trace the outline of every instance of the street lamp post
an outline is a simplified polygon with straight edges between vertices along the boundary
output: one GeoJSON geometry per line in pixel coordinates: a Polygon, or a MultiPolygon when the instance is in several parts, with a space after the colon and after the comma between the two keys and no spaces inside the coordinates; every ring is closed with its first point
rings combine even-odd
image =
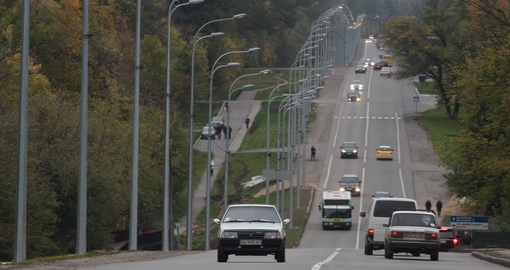
{"type": "Polygon", "coordinates": [[[182,6],[201,3],[204,0],[189,0],[189,2],[180,4],[178,0],[173,0],[170,5],[168,10],[167,27],[167,54],[166,85],[166,103],[165,126],[165,153],[164,176],[164,196],[163,231],[162,247],[163,251],[168,251],[169,247],[168,243],[169,233],[170,200],[170,129],[170,98],[171,94],[170,85],[170,59],[171,43],[170,45],[171,37],[171,16],[176,9],[182,6]],[[177,6],[173,6],[177,3],[177,6]]]}
{"type": "MultiPolygon", "coordinates": [[[[283,97],[281,96],[276,96],[272,98],[271,97],[273,94],[275,90],[279,89],[279,87],[287,85],[291,85],[304,82],[308,80],[304,79],[303,80],[281,84],[275,87],[271,92],[269,96],[267,108],[267,120],[266,141],[266,171],[268,175],[269,173],[270,166],[269,161],[269,140],[270,118],[270,106],[271,102],[274,98],[283,97]]],[[[265,183],[266,181],[266,204],[269,204],[269,178],[268,180],[266,176],[265,183]]]]}
{"type": "Polygon", "coordinates": [[[214,36],[223,35],[223,33],[221,32],[212,33],[211,35],[202,37],[197,40],[197,37],[202,29],[206,26],[214,22],[219,22],[224,21],[244,18],[247,14],[241,13],[229,18],[218,19],[210,21],[201,26],[194,36],[193,42],[192,57],[191,80],[190,103],[190,113],[189,136],[189,157],[188,180],[188,203],[186,236],[187,240],[187,250],[192,250],[192,214],[193,180],[193,143],[194,101],[194,58],[195,46],[201,39],[214,36]]]}

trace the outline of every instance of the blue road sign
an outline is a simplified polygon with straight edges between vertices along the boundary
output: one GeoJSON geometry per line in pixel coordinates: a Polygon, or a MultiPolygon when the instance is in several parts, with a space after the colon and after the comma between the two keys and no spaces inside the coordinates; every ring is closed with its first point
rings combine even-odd
{"type": "Polygon", "coordinates": [[[419,96],[414,96],[413,99],[414,102],[419,102],[419,96]]]}
{"type": "Polygon", "coordinates": [[[451,221],[451,226],[456,228],[457,229],[463,229],[484,230],[488,230],[489,217],[487,216],[452,216],[450,217],[451,221]]]}

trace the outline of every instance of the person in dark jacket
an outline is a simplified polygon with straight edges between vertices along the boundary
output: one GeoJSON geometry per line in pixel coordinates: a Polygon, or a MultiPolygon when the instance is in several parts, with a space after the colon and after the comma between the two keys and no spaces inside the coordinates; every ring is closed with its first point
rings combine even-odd
{"type": "Polygon", "coordinates": [[[223,127],[222,129],[222,124],[218,124],[216,127],[216,136],[219,138],[217,139],[221,139],[221,134],[223,127]]]}
{"type": "Polygon", "coordinates": [[[441,217],[442,205],[442,204],[441,200],[438,200],[436,204],[436,209],[438,213],[438,216],[441,217]]]}
{"type": "Polygon", "coordinates": [[[222,124],[222,128],[224,135],[226,141],[227,139],[227,130],[228,130],[226,126],[227,125],[222,124]]]}
{"type": "Polygon", "coordinates": [[[231,138],[232,128],[229,124],[228,137],[230,140],[231,138]]]}
{"type": "Polygon", "coordinates": [[[429,211],[431,210],[431,204],[430,200],[427,200],[425,204],[426,210],[429,211]]]}
{"type": "Polygon", "coordinates": [[[314,146],[312,146],[311,151],[311,160],[315,161],[316,149],[314,146]]]}

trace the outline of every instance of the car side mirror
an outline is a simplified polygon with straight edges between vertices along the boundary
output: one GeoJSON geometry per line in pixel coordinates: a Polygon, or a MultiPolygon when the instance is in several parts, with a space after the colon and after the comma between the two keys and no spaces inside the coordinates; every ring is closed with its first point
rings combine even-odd
{"type": "Polygon", "coordinates": [[[351,210],[354,210],[354,206],[351,206],[351,210]]]}
{"type": "Polygon", "coordinates": [[[363,181],[359,181],[360,185],[362,182],[363,181]]]}
{"type": "Polygon", "coordinates": [[[360,216],[362,217],[366,217],[366,212],[360,212],[360,216]]]}
{"type": "Polygon", "coordinates": [[[290,219],[284,219],[283,221],[283,225],[286,225],[290,223],[290,219]]]}
{"type": "Polygon", "coordinates": [[[214,220],[213,218],[213,222],[219,225],[221,223],[219,219],[215,218],[214,220]]]}
{"type": "Polygon", "coordinates": [[[321,211],[322,210],[321,205],[318,205],[319,210],[321,211]]]}

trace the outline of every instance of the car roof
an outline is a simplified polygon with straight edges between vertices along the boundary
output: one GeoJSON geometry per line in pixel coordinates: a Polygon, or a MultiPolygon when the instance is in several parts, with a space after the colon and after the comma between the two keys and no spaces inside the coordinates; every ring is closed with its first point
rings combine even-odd
{"type": "Polygon", "coordinates": [[[355,142],[349,141],[347,142],[343,142],[343,144],[357,144],[355,142]]]}
{"type": "Polygon", "coordinates": [[[361,80],[354,80],[353,79],[352,84],[361,84],[361,80]]]}
{"type": "Polygon", "coordinates": [[[260,207],[275,208],[275,206],[274,205],[262,204],[232,204],[234,205],[229,205],[229,208],[238,207],[260,207]]]}
{"type": "Polygon", "coordinates": [[[345,174],[341,177],[359,177],[355,174],[345,174]]]}
{"type": "Polygon", "coordinates": [[[382,146],[379,146],[379,148],[391,148],[391,146],[384,145],[380,145],[382,146]]]}
{"type": "Polygon", "coordinates": [[[430,212],[423,210],[396,210],[392,213],[395,214],[395,213],[410,214],[425,214],[434,216],[436,215],[432,212],[430,212]]]}
{"type": "Polygon", "coordinates": [[[414,201],[416,200],[407,198],[399,197],[384,197],[382,198],[378,198],[377,201],[403,201],[416,202],[414,201]]]}

